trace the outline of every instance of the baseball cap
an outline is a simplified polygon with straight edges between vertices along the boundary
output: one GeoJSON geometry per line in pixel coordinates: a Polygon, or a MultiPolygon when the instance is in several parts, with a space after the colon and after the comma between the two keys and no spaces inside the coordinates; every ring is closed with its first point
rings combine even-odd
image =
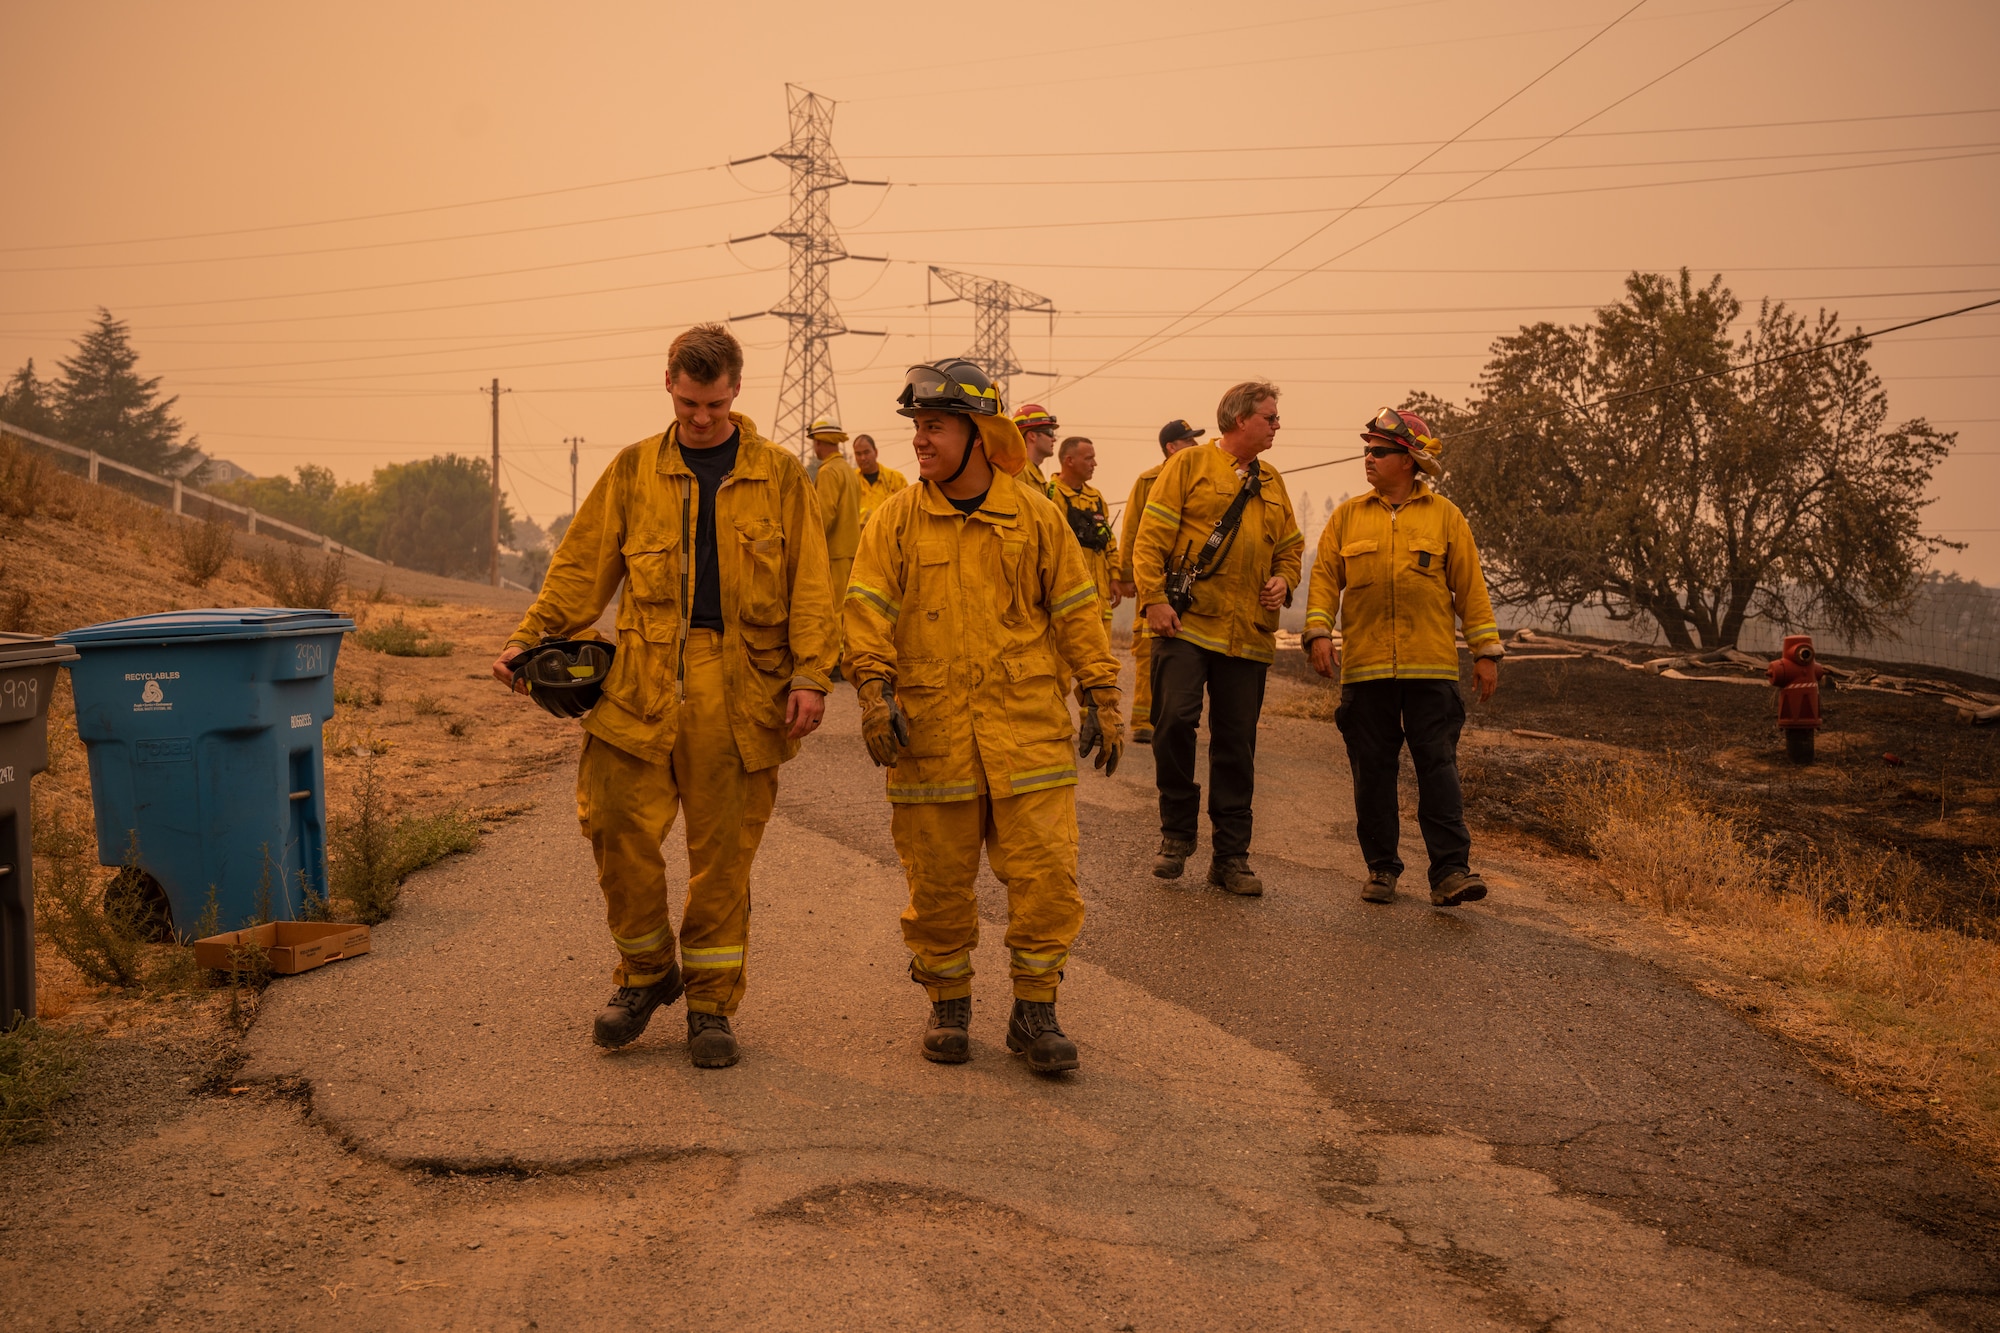
{"type": "Polygon", "coordinates": [[[1174,419],[1160,429],[1158,441],[1161,447],[1183,440],[1200,440],[1202,432],[1191,426],[1184,419],[1174,419]]]}

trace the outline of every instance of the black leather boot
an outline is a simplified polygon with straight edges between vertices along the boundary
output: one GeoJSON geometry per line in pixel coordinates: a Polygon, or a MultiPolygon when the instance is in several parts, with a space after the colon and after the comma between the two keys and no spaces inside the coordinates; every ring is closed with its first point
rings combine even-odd
{"type": "Polygon", "coordinates": [[[688,1049],[691,1062],[697,1068],[721,1068],[734,1065],[740,1057],[740,1049],[728,1016],[689,1010],[688,1015],[688,1049]]]}
{"type": "Polygon", "coordinates": [[[1077,1046],[1062,1031],[1057,1021],[1054,1002],[1025,1001],[1017,998],[1014,1003],[1007,1032],[1007,1046],[1011,1052],[1026,1055],[1030,1069],[1040,1073],[1055,1073],[1077,1069],[1079,1064],[1077,1046]]]}
{"type": "Polygon", "coordinates": [[[644,1032],[655,1009],[679,999],[684,989],[682,975],[677,961],[661,980],[644,987],[620,987],[594,1021],[593,1038],[596,1044],[607,1049],[617,1049],[630,1043],[644,1032]]]}
{"type": "Polygon", "coordinates": [[[921,1052],[926,1059],[940,1063],[964,1063],[970,1059],[969,1024],[971,1009],[971,997],[933,1001],[928,1025],[922,1037],[921,1052]]]}

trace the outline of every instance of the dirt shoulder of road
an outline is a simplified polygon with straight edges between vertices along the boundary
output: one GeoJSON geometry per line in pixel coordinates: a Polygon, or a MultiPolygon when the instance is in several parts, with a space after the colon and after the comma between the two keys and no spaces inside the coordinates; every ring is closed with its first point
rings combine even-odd
{"type": "MultiPolygon", "coordinates": [[[[1768,689],[1668,680],[1599,663],[1574,661],[1503,667],[1502,690],[1489,705],[1472,705],[1460,752],[1469,819],[1481,843],[1536,866],[1572,927],[1609,946],[1648,957],[1803,1051],[1836,1086],[1890,1114],[1915,1137],[1946,1148],[1992,1180],[2000,1177],[2000,944],[1995,938],[1991,875],[1950,906],[1959,930],[1939,923],[1937,865],[1977,871],[1994,818],[1996,729],[1964,726],[1937,700],[1854,693],[1835,696],[1820,764],[1797,770],[1785,760],[1768,689]],[[1578,812],[1613,774],[1666,774],[1657,823],[1627,833],[1650,842],[1716,840],[1719,879],[1755,872],[1738,890],[1681,903],[1650,882],[1673,857],[1593,855],[1577,826],[1578,812]],[[1893,748],[1946,759],[1965,779],[1951,792],[1950,823],[1934,829],[1935,789],[1921,792],[1924,815],[1907,818],[1913,779],[1878,758],[1893,748]],[[1855,880],[1832,894],[1819,888],[1829,866],[1855,880]],[[1899,892],[1923,898],[1904,913],[1887,900],[1899,892]],[[1698,811],[1679,803],[1692,792],[1698,811]]],[[[1330,724],[1338,687],[1313,676],[1297,652],[1283,654],[1271,680],[1266,713],[1330,724]]],[[[1405,766],[1403,809],[1415,810],[1414,779],[1405,766]]]]}

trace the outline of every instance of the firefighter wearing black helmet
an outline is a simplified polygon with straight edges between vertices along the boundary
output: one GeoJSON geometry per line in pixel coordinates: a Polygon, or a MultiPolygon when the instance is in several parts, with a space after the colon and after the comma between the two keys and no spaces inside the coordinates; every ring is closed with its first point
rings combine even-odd
{"type": "Polygon", "coordinates": [[[1123,750],[1116,666],[1098,609],[1098,588],[1060,511],[1022,476],[1027,448],[988,378],[967,361],[912,367],[898,403],[912,421],[921,482],[886,499],[864,531],[844,607],[845,671],[856,684],[870,757],[887,768],[893,835],[911,890],[902,921],[913,976],[933,1002],[919,1048],[927,1059],[950,1064],[968,1060],[971,981],[979,921],[973,888],[982,849],[1008,892],[1007,944],[1014,1001],[1006,1044],[1040,1073],[1075,1069],[1078,1051],[1055,1019],[1056,994],[1084,913],[1078,888],[1075,783],[1083,754],[1110,774],[1123,750]],[[1082,728],[1074,732],[1058,678],[1063,667],[1075,674],[1085,703],[1082,728]]]}

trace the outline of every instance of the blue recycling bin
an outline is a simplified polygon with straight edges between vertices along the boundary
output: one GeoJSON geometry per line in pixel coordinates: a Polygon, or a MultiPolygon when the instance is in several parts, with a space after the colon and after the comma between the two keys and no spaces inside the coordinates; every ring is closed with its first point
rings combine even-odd
{"type": "Polygon", "coordinates": [[[326,895],[323,725],[333,711],[333,671],[342,636],[354,623],[328,610],[225,608],[183,611],[107,622],[57,636],[80,654],[71,670],[79,734],[87,750],[101,863],[133,864],[148,881],[132,886],[168,911],[173,930],[186,936],[200,924],[212,891],[221,930],[237,929],[266,915],[275,920],[297,919],[308,893],[326,895]]]}

